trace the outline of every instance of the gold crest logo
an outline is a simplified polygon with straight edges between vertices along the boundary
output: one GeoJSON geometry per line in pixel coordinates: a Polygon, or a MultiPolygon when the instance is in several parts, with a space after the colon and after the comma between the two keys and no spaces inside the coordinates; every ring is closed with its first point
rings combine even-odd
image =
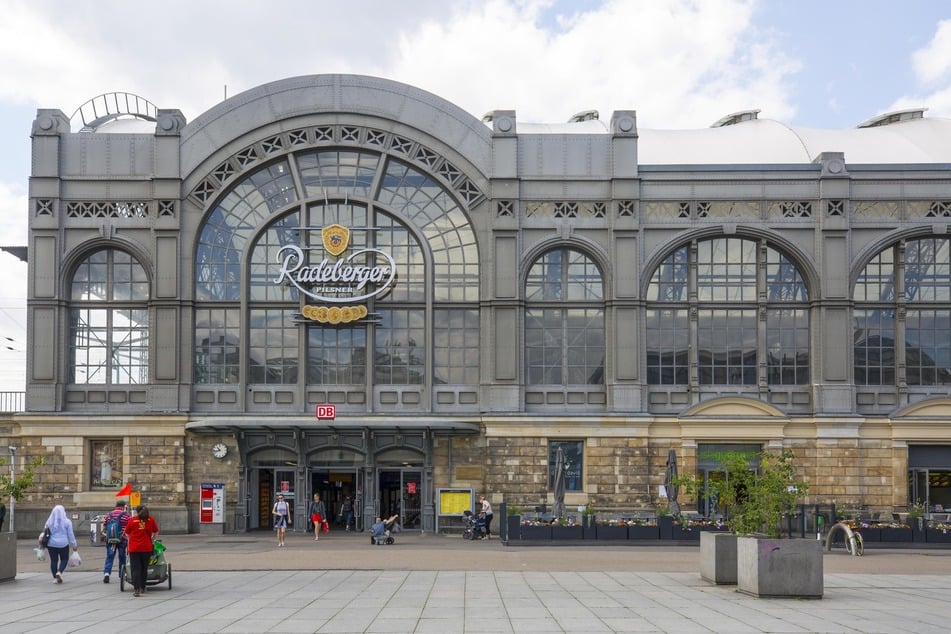
{"type": "Polygon", "coordinates": [[[325,227],[321,230],[324,249],[333,256],[338,256],[346,250],[349,244],[350,232],[348,228],[338,224],[334,224],[325,227]]]}

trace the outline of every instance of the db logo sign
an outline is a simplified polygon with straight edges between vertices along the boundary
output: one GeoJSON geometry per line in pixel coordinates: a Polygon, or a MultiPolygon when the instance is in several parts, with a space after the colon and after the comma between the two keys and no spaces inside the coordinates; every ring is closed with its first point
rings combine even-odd
{"type": "Polygon", "coordinates": [[[334,420],[336,413],[336,405],[316,405],[316,418],[319,420],[334,420]]]}

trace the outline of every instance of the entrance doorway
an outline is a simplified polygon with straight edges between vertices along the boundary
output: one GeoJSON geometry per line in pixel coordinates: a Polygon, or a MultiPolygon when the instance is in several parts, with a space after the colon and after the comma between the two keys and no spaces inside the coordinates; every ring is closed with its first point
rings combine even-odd
{"type": "Polygon", "coordinates": [[[398,524],[404,529],[421,529],[421,496],[422,470],[403,467],[402,469],[381,469],[379,473],[379,505],[381,517],[387,518],[393,515],[399,515],[398,524]]]}
{"type": "Polygon", "coordinates": [[[332,526],[339,530],[345,530],[345,519],[341,514],[345,499],[349,496],[353,504],[354,523],[351,527],[358,531],[362,531],[364,527],[362,512],[362,495],[363,487],[361,482],[362,474],[359,470],[318,470],[311,470],[311,500],[313,493],[318,493],[326,508],[328,516],[328,520],[332,526]]]}
{"type": "Polygon", "coordinates": [[[298,503],[295,499],[294,472],[289,470],[271,469],[257,469],[252,474],[252,480],[256,480],[257,499],[256,514],[256,521],[251,521],[249,528],[272,529],[274,519],[272,515],[272,510],[278,495],[283,495],[288,503],[290,516],[294,518],[294,506],[298,503]]]}

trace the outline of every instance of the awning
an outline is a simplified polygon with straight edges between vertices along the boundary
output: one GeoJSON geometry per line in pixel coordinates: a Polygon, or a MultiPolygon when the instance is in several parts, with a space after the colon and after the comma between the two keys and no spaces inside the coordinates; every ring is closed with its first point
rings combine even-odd
{"type": "Polygon", "coordinates": [[[284,417],[243,415],[241,416],[217,416],[192,419],[184,425],[186,431],[196,433],[233,433],[241,431],[286,430],[321,432],[326,431],[330,433],[349,430],[424,431],[458,434],[479,434],[481,423],[478,418],[466,417],[404,417],[384,416],[373,418],[362,416],[345,416],[330,420],[318,420],[313,417],[300,417],[288,416],[284,417]]]}

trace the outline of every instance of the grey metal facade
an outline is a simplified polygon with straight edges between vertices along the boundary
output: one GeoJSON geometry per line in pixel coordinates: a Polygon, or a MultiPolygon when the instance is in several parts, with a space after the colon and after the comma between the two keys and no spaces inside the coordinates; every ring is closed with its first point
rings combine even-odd
{"type": "MultiPolygon", "coordinates": [[[[280,448],[294,462],[294,489],[309,496],[314,452],[339,447],[365,483],[362,514],[379,513],[374,470],[386,449],[415,452],[421,473],[421,530],[434,530],[436,488],[466,486],[523,504],[548,497],[544,448],[520,465],[505,448],[574,438],[587,442],[584,482],[568,502],[620,508],[653,505],[667,447],[679,448],[688,468],[697,465],[696,447],[714,440],[796,448],[816,499],[887,510],[908,504],[907,446],[951,445],[946,350],[949,342],[947,248],[951,206],[951,164],[857,163],[832,135],[814,156],[796,162],[643,163],[648,136],[639,132],[634,110],[618,110],[606,121],[580,121],[552,127],[522,126],[514,111],[496,110],[481,121],[431,93],[390,81],[359,76],[321,75],[280,80],[234,96],[188,123],[178,110],[135,106],[77,131],[61,110],[39,110],[33,126],[33,168],[30,183],[28,407],[15,432],[39,452],[64,453],[63,469],[77,472],[46,486],[42,498],[70,495],[77,508],[93,508],[109,497],[88,482],[90,438],[121,438],[127,468],[151,462],[136,437],[172,438],[174,468],[160,485],[143,469],[134,479],[177,527],[196,530],[198,480],[221,480],[236,492],[230,528],[252,528],[255,452],[280,448]],[[276,264],[254,260],[274,218],[293,211],[298,233],[329,208],[350,218],[389,218],[419,250],[418,264],[401,272],[396,285],[420,275],[419,294],[395,292],[376,306],[419,320],[418,379],[379,381],[380,352],[365,367],[363,380],[319,380],[301,369],[318,349],[304,324],[254,326],[252,316],[273,309],[296,319],[299,297],[264,290],[276,264]],[[908,296],[856,298],[856,289],[869,287],[869,263],[904,259],[907,244],[936,247],[938,296],[928,305],[930,348],[938,356],[909,382],[908,296]],[[121,330],[143,345],[121,354],[106,346],[105,360],[85,343],[76,316],[93,315],[102,300],[108,320],[99,331],[113,337],[132,310],[144,311],[144,327],[121,330]],[[530,292],[543,257],[552,265],[573,257],[593,281],[589,296],[571,298],[542,279],[537,298],[530,292]],[[210,232],[217,214],[241,220],[228,228],[238,278],[201,279],[204,255],[223,265],[210,232]],[[201,361],[201,333],[217,310],[231,315],[233,361],[201,361]],[[467,328],[444,325],[443,316],[477,315],[477,371],[466,373],[466,361],[447,361],[445,381],[437,348],[450,357],[467,328]],[[110,251],[102,270],[142,270],[145,296],[128,295],[118,272],[108,299],[95,278],[91,254],[110,251]],[[856,310],[871,320],[872,309],[897,315],[884,329],[893,341],[862,342],[863,362],[856,364],[856,310]],[[281,336],[285,356],[255,375],[254,339],[272,329],[281,336]],[[533,360],[534,338],[555,334],[549,314],[566,316],[559,361],[533,360]],[[572,379],[572,315],[588,315],[588,347],[577,352],[588,380],[572,379]],[[229,198],[255,188],[264,173],[281,192],[254,208],[263,186],[223,212],[229,198]],[[235,446],[234,462],[215,462],[206,452],[219,439],[235,446]],[[122,132],[108,127],[126,115],[149,123],[150,131],[122,132]],[[718,329],[721,317],[739,341],[707,353],[696,348],[731,336],[718,329]],[[775,277],[787,268],[799,295],[784,297],[775,277]],[[830,460],[849,476],[834,487],[825,483],[830,460]],[[315,405],[335,404],[335,421],[316,421],[315,405]],[[79,356],[84,373],[101,369],[110,378],[79,380],[79,356]],[[632,482],[609,475],[620,467],[639,471],[632,482]],[[770,356],[789,341],[795,352],[770,356]],[[321,163],[336,152],[335,168],[321,163]]],[[[717,128],[754,129],[755,115],[717,128]]],[[[579,284],[569,263],[565,285],[579,284]]]]}

